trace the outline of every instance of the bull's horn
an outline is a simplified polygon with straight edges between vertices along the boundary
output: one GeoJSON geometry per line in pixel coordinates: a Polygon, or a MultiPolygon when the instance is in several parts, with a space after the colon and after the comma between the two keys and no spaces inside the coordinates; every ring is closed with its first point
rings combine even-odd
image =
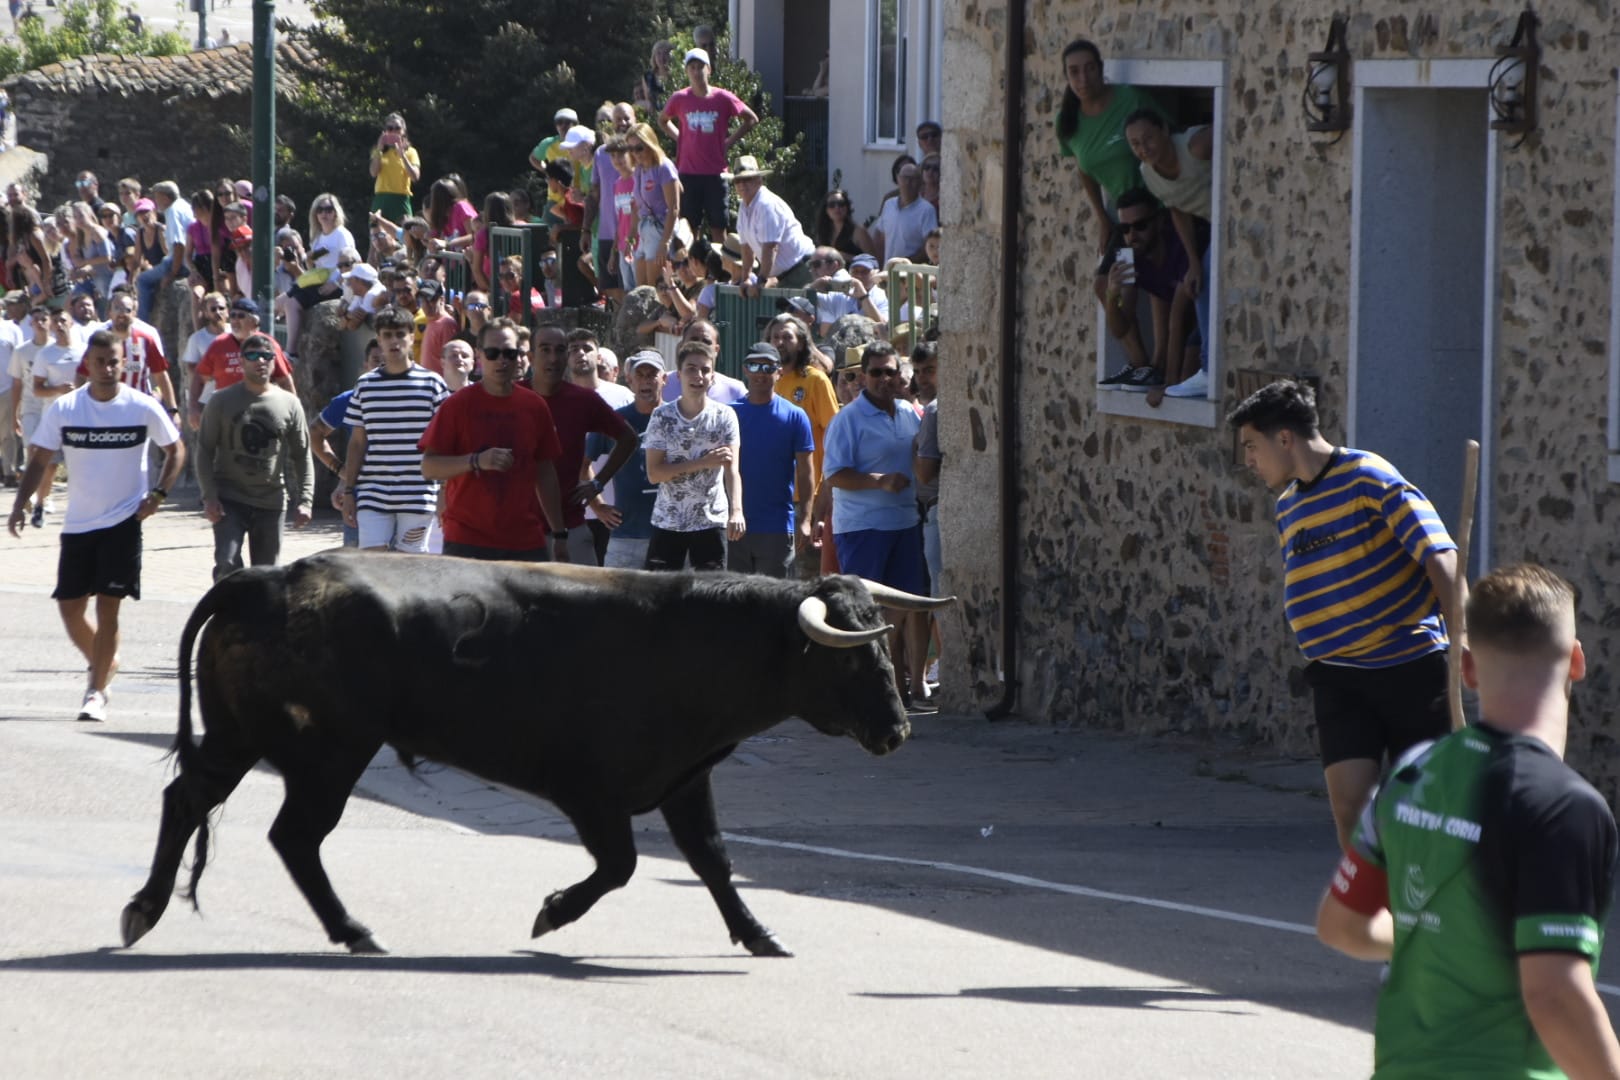
{"type": "Polygon", "coordinates": [[[891,629],[888,625],[866,630],[847,630],[833,627],[827,623],[828,608],[825,602],[818,597],[808,596],[800,604],[798,610],[798,622],[805,634],[816,643],[835,648],[851,648],[860,646],[875,640],[889,633],[891,629]]]}
{"type": "Polygon", "coordinates": [[[957,597],[938,598],[922,597],[862,577],[862,581],[875,601],[882,606],[897,610],[908,611],[930,611],[942,608],[957,602],[957,597]]]}

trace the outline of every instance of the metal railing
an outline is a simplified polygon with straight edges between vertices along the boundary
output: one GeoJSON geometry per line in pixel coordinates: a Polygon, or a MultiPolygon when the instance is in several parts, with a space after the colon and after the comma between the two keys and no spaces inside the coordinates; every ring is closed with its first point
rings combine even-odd
{"type": "Polygon", "coordinates": [[[814,299],[814,294],[802,289],[780,288],[762,288],[757,296],[744,297],[736,285],[717,285],[715,289],[715,307],[710,319],[720,331],[721,353],[716,366],[719,371],[734,378],[742,378],[742,363],[751,344],[764,339],[766,328],[771,320],[783,311],[789,298],[803,296],[814,299]]]}
{"type": "Polygon", "coordinates": [[[892,340],[898,328],[908,328],[910,343],[915,344],[929,328],[938,323],[937,292],[938,266],[900,262],[889,266],[885,288],[888,300],[889,320],[889,332],[892,340]]]}
{"type": "Polygon", "coordinates": [[[493,226],[489,227],[492,288],[491,307],[496,315],[506,315],[532,328],[535,323],[535,313],[528,299],[541,277],[537,256],[543,245],[539,242],[545,231],[541,225],[517,225],[513,226],[493,226]],[[510,293],[498,280],[499,269],[503,261],[514,256],[520,260],[518,295],[523,311],[509,313],[510,293]]]}

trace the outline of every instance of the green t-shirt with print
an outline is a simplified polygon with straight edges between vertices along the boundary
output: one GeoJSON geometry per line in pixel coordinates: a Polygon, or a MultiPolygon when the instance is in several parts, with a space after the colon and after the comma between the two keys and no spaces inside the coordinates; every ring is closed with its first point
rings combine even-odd
{"type": "Polygon", "coordinates": [[[1142,185],[1138,160],[1131,150],[1125,135],[1125,121],[1133,113],[1144,107],[1163,114],[1162,108],[1147,92],[1130,85],[1113,85],[1110,102],[1102,113],[1095,116],[1079,115],[1075,131],[1066,140],[1060,136],[1060,156],[1075,158],[1082,171],[1097,181],[1103,190],[1105,202],[1111,207],[1125,191],[1142,185]]]}

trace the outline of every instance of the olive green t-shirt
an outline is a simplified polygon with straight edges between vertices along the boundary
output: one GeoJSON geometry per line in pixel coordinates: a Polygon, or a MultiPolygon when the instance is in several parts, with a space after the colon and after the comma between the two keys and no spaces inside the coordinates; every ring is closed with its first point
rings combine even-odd
{"type": "Polygon", "coordinates": [[[263,509],[282,509],[290,500],[294,506],[313,504],[313,470],[309,434],[302,404],[296,396],[272,385],[261,395],[253,395],[244,380],[216,392],[205,406],[198,443],[196,467],[199,485],[205,498],[224,499],[263,509]]]}

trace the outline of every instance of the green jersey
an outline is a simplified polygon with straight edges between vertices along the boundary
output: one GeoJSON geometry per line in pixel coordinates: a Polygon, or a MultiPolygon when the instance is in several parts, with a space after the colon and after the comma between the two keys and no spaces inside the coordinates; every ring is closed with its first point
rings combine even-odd
{"type": "Polygon", "coordinates": [[[1602,798],[1542,742],[1479,725],[1412,749],[1395,766],[1364,812],[1354,838],[1355,855],[1387,875],[1387,903],[1396,927],[1389,977],[1380,996],[1375,1029],[1375,1080],[1453,1076],[1481,1080],[1563,1077],[1534,1030],[1523,1004],[1517,967],[1519,954],[1543,951],[1573,952],[1586,957],[1596,971],[1615,872],[1617,841],[1615,820],[1602,798]]]}
{"type": "Polygon", "coordinates": [[[1105,202],[1111,209],[1124,192],[1143,185],[1138,161],[1125,136],[1125,121],[1135,111],[1146,108],[1162,114],[1162,109],[1148,93],[1130,85],[1113,85],[1109,106],[1098,116],[1078,115],[1075,131],[1065,138],[1060,134],[1060,156],[1073,157],[1082,171],[1097,181],[1102,189],[1105,202]]]}

